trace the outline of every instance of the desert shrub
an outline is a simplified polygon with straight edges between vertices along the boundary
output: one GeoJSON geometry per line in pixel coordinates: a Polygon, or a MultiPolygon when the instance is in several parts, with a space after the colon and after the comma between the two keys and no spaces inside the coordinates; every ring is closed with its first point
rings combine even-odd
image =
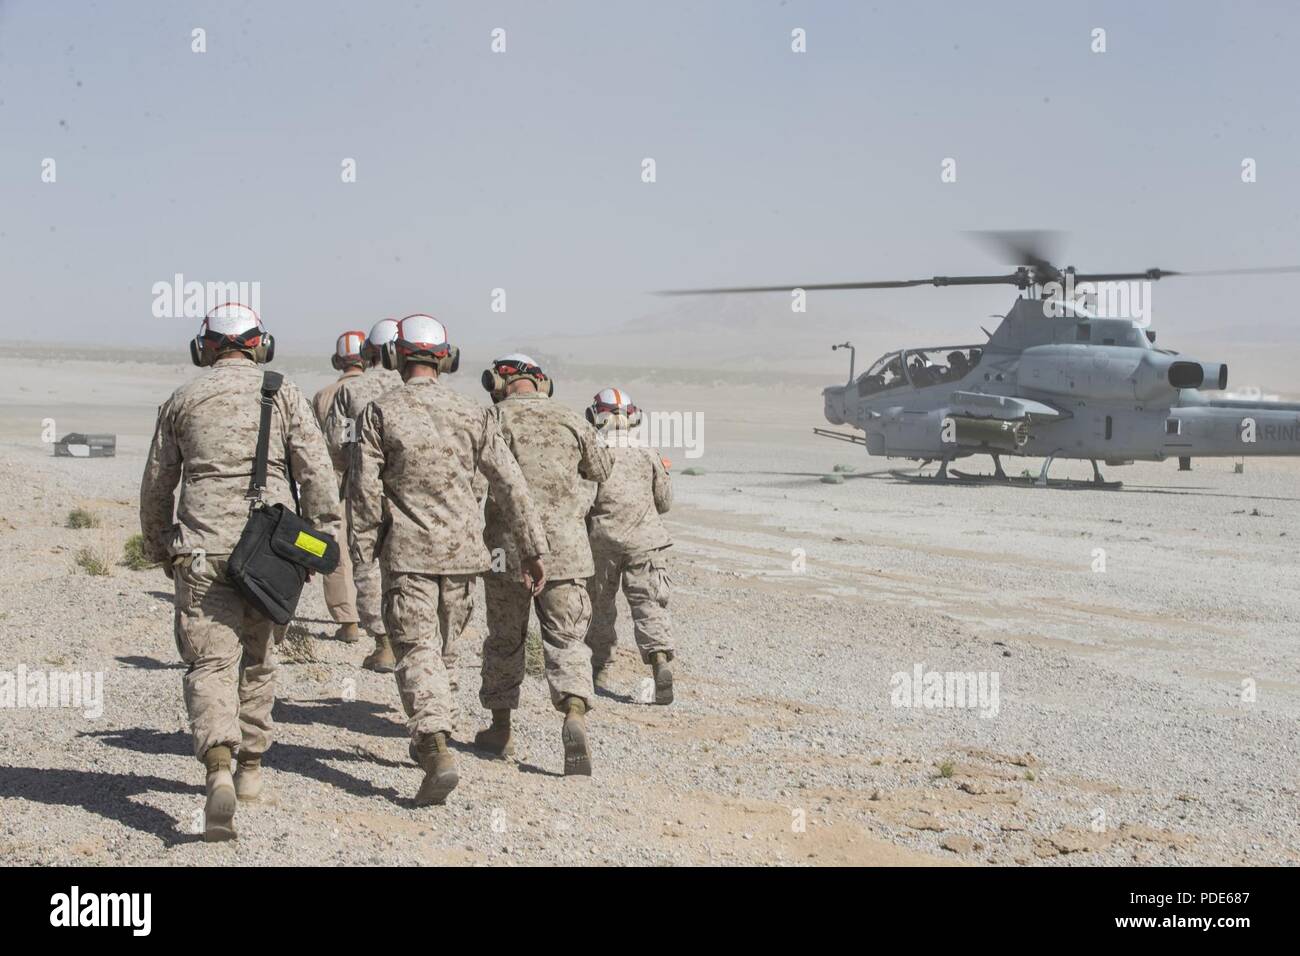
{"type": "Polygon", "coordinates": [[[72,529],[98,528],[100,523],[98,516],[83,508],[78,507],[68,513],[66,521],[66,527],[72,529]]]}
{"type": "Polygon", "coordinates": [[[123,547],[123,564],[131,570],[145,570],[157,566],[157,562],[151,562],[144,555],[143,535],[135,534],[127,539],[123,547]]]}
{"type": "Polygon", "coordinates": [[[74,559],[75,566],[90,576],[107,576],[110,572],[109,562],[103,554],[90,547],[83,547],[76,552],[74,559]]]}

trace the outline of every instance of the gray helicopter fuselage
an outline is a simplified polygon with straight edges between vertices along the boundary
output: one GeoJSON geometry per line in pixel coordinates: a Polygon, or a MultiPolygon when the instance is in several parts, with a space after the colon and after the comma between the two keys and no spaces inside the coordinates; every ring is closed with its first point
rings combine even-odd
{"type": "Polygon", "coordinates": [[[1195,361],[1155,346],[1143,327],[1129,319],[1047,315],[1042,300],[1026,296],[1017,303],[984,345],[902,350],[885,356],[852,382],[824,389],[827,420],[862,429],[869,454],[918,459],[952,459],[978,454],[1088,459],[1115,463],[1169,458],[1300,454],[1300,404],[1214,400],[1203,393],[1227,387],[1227,368],[1219,363],[1195,361]],[[931,364],[930,358],[948,350],[949,367],[931,364]]]}

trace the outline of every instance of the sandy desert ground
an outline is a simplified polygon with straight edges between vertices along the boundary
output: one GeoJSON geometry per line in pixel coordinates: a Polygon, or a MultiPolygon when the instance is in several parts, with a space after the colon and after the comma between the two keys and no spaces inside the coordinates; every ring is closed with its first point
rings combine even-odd
{"type": "MultiPolygon", "coordinates": [[[[596,775],[589,781],[562,778],[558,720],[537,677],[527,679],[517,762],[490,762],[462,749],[462,784],[445,808],[416,809],[411,801],[420,773],[410,764],[393,678],[358,669],[365,647],[335,643],[317,585],[300,609],[312,640],[297,642],[280,669],[277,741],[267,759],[271,797],[238,813],[239,842],[209,847],[195,835],[202,804],[202,770],[190,755],[172,627],[170,582],[158,571],[131,571],[120,564],[123,542],[137,530],[138,481],[157,403],[196,370],[168,361],[49,361],[40,350],[9,350],[0,363],[0,562],[0,670],[102,672],[103,715],[70,708],[0,710],[0,863],[539,864],[1252,864],[1300,862],[1300,667],[1295,650],[1300,621],[1295,549],[1300,537],[1300,463],[1252,461],[1237,475],[1228,461],[1198,461],[1190,474],[1170,463],[1113,470],[1122,491],[914,485],[891,476],[892,463],[811,436],[821,412],[816,377],[718,387],[707,372],[623,381],[644,407],[704,412],[704,455],[695,461],[672,449],[677,499],[671,518],[679,700],[668,709],[640,703],[644,673],[621,620],[618,694],[602,696],[591,719],[596,775]],[[894,706],[891,675],[922,671],[975,672],[999,683],[998,711],[894,706]],[[96,460],[54,458],[40,437],[44,418],[65,431],[116,432],[118,457],[96,460]],[[87,576],[73,562],[83,546],[112,556],[107,576],[87,576]],[[63,524],[76,506],[96,513],[101,527],[73,531],[63,524]],[[820,482],[839,463],[856,467],[840,485],[820,482]]],[[[467,643],[460,658],[458,738],[467,739],[484,718],[477,702],[477,649],[467,643]]],[[[560,380],[560,398],[576,408],[605,381],[577,367],[560,380]]],[[[331,378],[323,363],[287,363],[290,374],[309,391],[331,378]]],[[[477,372],[461,373],[457,387],[477,392],[477,372]]],[[[1058,475],[1087,476],[1085,463],[1059,466],[1058,475]]]]}

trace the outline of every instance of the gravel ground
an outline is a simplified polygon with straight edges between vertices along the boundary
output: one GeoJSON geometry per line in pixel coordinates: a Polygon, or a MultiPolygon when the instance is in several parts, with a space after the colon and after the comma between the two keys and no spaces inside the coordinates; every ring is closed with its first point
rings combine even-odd
{"type": "MultiPolygon", "coordinates": [[[[318,585],[304,595],[302,624],[313,636],[283,647],[267,800],[239,810],[237,843],[210,847],[198,839],[203,773],[191,756],[171,621],[171,584],[159,571],[131,571],[120,564],[123,542],[137,530],[136,493],[154,405],[191,372],[172,366],[36,366],[6,366],[0,433],[0,554],[7,586],[0,596],[0,669],[103,673],[103,714],[68,707],[0,710],[0,863],[126,864],[596,863],[601,864],[1262,864],[1300,861],[1297,737],[1300,673],[1294,650],[1300,615],[1293,551],[1300,529],[1295,463],[1251,461],[1239,476],[1226,461],[1198,461],[1190,474],[1170,463],[1115,469],[1122,491],[919,485],[890,475],[891,464],[810,437],[821,406],[814,388],[712,390],[705,383],[639,388],[644,407],[706,408],[706,443],[698,460],[674,450],[673,605],[679,643],[678,702],[667,708],[642,703],[646,675],[622,619],[617,693],[601,697],[590,720],[596,772],[591,780],[564,780],[557,717],[538,678],[526,680],[517,761],[488,761],[462,748],[462,782],[446,807],[419,809],[410,802],[421,775],[410,763],[393,679],[357,667],[366,648],[333,642],[318,585]],[[898,706],[892,677],[922,671],[975,673],[999,690],[985,708],[898,706]],[[64,430],[118,431],[117,459],[56,460],[38,438],[47,415],[64,430]],[[108,575],[88,576],[73,561],[85,546],[109,558],[108,575]],[[81,506],[98,516],[99,528],[66,529],[67,512],[81,506]],[[820,481],[838,462],[855,468],[840,485],[820,481]],[[56,404],[74,378],[83,404],[56,404]]],[[[459,740],[480,726],[476,641],[464,640],[458,670],[459,740]]],[[[577,381],[562,394],[579,397],[606,383],[577,381]]],[[[1053,474],[1088,476],[1088,465],[1061,464],[1053,474]]],[[[297,375],[306,388],[324,384],[325,375],[297,375]]]]}

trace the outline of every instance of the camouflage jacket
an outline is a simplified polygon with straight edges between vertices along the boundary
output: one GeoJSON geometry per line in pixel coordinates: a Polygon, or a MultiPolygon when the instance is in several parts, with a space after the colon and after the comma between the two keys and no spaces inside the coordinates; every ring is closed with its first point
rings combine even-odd
{"type": "Polygon", "coordinates": [[[629,433],[621,431],[610,433],[605,443],[615,462],[610,476],[599,485],[587,520],[593,551],[633,554],[669,547],[672,542],[659,516],[670,509],[672,498],[671,479],[658,452],[651,448],[622,441],[629,433]]]}
{"type": "Polygon", "coordinates": [[[333,460],[341,462],[345,472],[350,467],[359,431],[360,418],[366,405],[386,392],[403,384],[398,373],[376,366],[368,369],[362,375],[349,377],[343,381],[335,392],[322,426],[333,460]]]}
{"type": "MultiPolygon", "coordinates": [[[[195,381],[179,388],[159,409],[155,432],[147,457],[140,493],[141,526],[146,556],[153,561],[164,561],[167,556],[201,551],[212,556],[230,554],[246,525],[251,500],[245,496],[250,489],[260,416],[260,388],[264,369],[247,359],[220,361],[195,381]],[[180,483],[179,502],[173,502],[173,492],[180,483]]],[[[342,517],[337,482],[324,441],[308,405],[297,386],[286,380],[276,395],[271,423],[265,501],[294,507],[285,465],[288,461],[299,486],[303,518],[323,532],[337,537],[342,517]]]]}
{"type": "MultiPolygon", "coordinates": [[[[338,379],[318,391],[312,399],[312,408],[319,426],[324,434],[328,417],[334,398],[345,382],[361,376],[362,372],[349,370],[338,379]]],[[[336,473],[341,481],[348,463],[347,448],[341,444],[336,447],[330,444],[329,449],[336,473]]]]}
{"type": "Polygon", "coordinates": [[[360,563],[378,558],[385,573],[465,574],[486,572],[491,560],[484,543],[482,514],[474,489],[474,477],[480,470],[487,478],[493,497],[507,517],[511,545],[526,556],[547,554],[547,537],[523,475],[503,439],[491,411],[433,379],[417,378],[371,402],[361,416],[354,469],[347,499],[352,558],[360,563]]]}
{"type": "MultiPolygon", "coordinates": [[[[519,464],[544,526],[551,553],[545,563],[548,579],[559,580],[589,577],[595,572],[584,519],[596,492],[592,482],[603,482],[609,475],[614,462],[593,428],[573,411],[541,394],[534,392],[510,395],[492,409],[504,439],[519,464]]],[[[505,568],[512,576],[518,566],[518,556],[511,548],[511,521],[493,489],[486,503],[486,540],[489,548],[505,550],[505,568]]]]}

